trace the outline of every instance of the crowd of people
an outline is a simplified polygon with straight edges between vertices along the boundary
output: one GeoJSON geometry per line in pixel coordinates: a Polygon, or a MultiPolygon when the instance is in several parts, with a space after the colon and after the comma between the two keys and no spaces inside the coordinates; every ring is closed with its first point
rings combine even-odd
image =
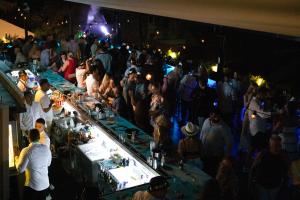
{"type": "MultiPolygon", "coordinates": [[[[14,47],[16,65],[25,62],[38,62],[42,68],[50,69],[59,74],[69,81],[86,91],[86,95],[106,99],[113,110],[146,132],[152,135],[158,150],[170,156],[177,152],[178,156],[177,162],[181,167],[191,162],[195,163],[203,170],[214,178],[205,185],[200,195],[199,199],[217,199],[228,200],[252,198],[262,200],[289,199],[300,199],[300,162],[297,129],[299,125],[299,117],[297,113],[299,101],[290,91],[271,83],[263,86],[259,86],[244,75],[228,72],[222,74],[215,87],[211,87],[207,84],[209,76],[206,68],[198,65],[189,65],[186,60],[181,60],[182,65],[154,49],[140,48],[134,45],[129,46],[124,44],[114,49],[109,41],[91,37],[76,39],[72,36],[67,39],[57,40],[52,34],[42,40],[38,40],[29,36],[25,41],[17,40],[14,47]],[[179,142],[178,147],[171,139],[174,123],[178,123],[184,136],[179,142]],[[174,64],[174,70],[166,72],[162,69],[165,62],[174,64]]],[[[52,107],[53,103],[46,94],[49,84],[46,79],[40,80],[40,87],[33,98],[32,93],[27,91],[26,83],[27,79],[26,72],[20,71],[18,86],[24,95],[27,112],[22,114],[20,120],[22,130],[25,136],[29,134],[29,141],[33,144],[38,140],[35,127],[40,133],[40,138],[50,137],[41,130],[37,124],[42,124],[49,128],[53,118],[52,107]],[[41,115],[45,119],[39,119],[41,115]]],[[[136,194],[133,199],[166,198],[158,190],[166,190],[169,185],[159,178],[163,187],[136,194]]],[[[35,160],[28,152],[26,159],[23,155],[18,168],[22,172],[31,158],[30,168],[34,169],[35,160]]],[[[39,191],[33,184],[27,184],[31,189],[39,191]]],[[[43,139],[42,144],[46,143],[50,148],[50,141],[43,139]]],[[[50,165],[49,160],[45,158],[45,164],[50,165]]],[[[37,149],[42,148],[37,145],[32,145],[37,149]]],[[[37,151],[32,147],[31,154],[37,151]]]]}

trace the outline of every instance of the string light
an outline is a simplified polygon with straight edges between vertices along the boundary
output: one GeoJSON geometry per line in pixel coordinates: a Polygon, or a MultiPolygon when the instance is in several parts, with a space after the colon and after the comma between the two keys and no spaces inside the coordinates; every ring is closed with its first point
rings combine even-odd
{"type": "Polygon", "coordinates": [[[200,41],[203,43],[206,41],[203,39],[200,41]]]}
{"type": "Polygon", "coordinates": [[[157,30],[156,33],[158,35],[161,33],[157,30]]]}
{"type": "Polygon", "coordinates": [[[152,76],[151,74],[147,74],[145,78],[147,79],[145,80],[149,80],[147,81],[151,80],[152,76]]]}
{"type": "Polygon", "coordinates": [[[24,20],[26,20],[27,19],[25,15],[24,20]]]}
{"type": "Polygon", "coordinates": [[[130,21],[128,18],[127,20],[126,20],[128,24],[130,21]]]}
{"type": "Polygon", "coordinates": [[[184,44],[182,47],[185,51],[186,47],[184,44]]]}
{"type": "Polygon", "coordinates": [[[20,16],[23,16],[25,14],[21,13],[20,16]]]}
{"type": "Polygon", "coordinates": [[[20,12],[20,8],[18,8],[17,11],[20,12]]]}

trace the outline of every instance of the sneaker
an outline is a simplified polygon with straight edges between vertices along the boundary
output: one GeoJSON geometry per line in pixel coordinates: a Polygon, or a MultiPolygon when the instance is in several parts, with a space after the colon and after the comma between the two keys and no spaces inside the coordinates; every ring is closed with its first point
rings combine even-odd
{"type": "Polygon", "coordinates": [[[50,194],[47,196],[46,195],[46,200],[52,200],[52,198],[50,194]]]}
{"type": "Polygon", "coordinates": [[[54,185],[50,184],[49,188],[51,189],[49,190],[54,190],[55,189],[54,185]]]}

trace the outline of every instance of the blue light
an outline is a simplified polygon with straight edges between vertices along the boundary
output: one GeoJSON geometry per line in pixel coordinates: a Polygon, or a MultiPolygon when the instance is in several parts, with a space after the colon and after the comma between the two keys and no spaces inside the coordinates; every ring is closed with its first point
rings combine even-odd
{"type": "Polygon", "coordinates": [[[164,64],[163,66],[163,70],[164,76],[166,76],[175,69],[175,67],[168,64],[164,64]]]}
{"type": "Polygon", "coordinates": [[[245,116],[246,109],[247,108],[243,107],[240,114],[240,120],[243,121],[245,116]]]}
{"type": "Polygon", "coordinates": [[[300,109],[297,109],[296,112],[298,117],[300,118],[300,109]]]}
{"type": "Polygon", "coordinates": [[[217,85],[216,87],[216,81],[208,78],[208,79],[207,83],[208,87],[216,89],[217,85]]]}
{"type": "Polygon", "coordinates": [[[213,104],[215,106],[213,107],[218,107],[218,102],[215,100],[213,104]]]}

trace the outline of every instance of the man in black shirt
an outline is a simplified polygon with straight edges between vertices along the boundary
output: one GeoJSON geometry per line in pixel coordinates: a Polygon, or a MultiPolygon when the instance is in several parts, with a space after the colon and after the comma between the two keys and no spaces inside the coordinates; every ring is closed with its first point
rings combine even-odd
{"type": "Polygon", "coordinates": [[[204,78],[200,78],[199,81],[199,87],[198,87],[194,90],[192,94],[193,102],[193,120],[194,122],[199,124],[199,128],[201,129],[204,121],[208,116],[209,118],[210,111],[213,110],[214,106],[214,102],[217,98],[216,91],[212,89],[207,86],[207,80],[204,78]]]}
{"type": "Polygon", "coordinates": [[[269,149],[259,153],[253,164],[250,175],[250,185],[254,190],[254,194],[256,197],[256,199],[263,200],[276,200],[278,197],[280,189],[286,184],[288,172],[288,160],[286,155],[282,152],[281,145],[281,138],[276,135],[272,135],[269,141],[269,149]]]}

